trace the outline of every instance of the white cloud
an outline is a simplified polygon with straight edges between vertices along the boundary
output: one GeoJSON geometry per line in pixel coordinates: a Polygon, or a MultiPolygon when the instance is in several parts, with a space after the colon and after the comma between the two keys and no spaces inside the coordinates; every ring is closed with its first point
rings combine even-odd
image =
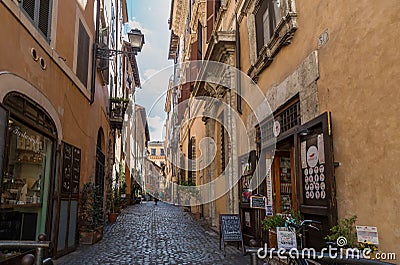
{"type": "Polygon", "coordinates": [[[151,30],[145,27],[139,22],[137,21],[135,17],[133,17],[131,21],[130,19],[128,22],[128,26],[129,24],[130,29],[136,29],[136,28],[140,30],[145,36],[145,38],[147,34],[149,36],[152,32],[151,30]]]}
{"type": "Polygon", "coordinates": [[[157,140],[161,140],[163,139],[164,121],[160,116],[156,116],[152,117],[147,117],[150,133],[150,139],[153,141],[157,140]]]}

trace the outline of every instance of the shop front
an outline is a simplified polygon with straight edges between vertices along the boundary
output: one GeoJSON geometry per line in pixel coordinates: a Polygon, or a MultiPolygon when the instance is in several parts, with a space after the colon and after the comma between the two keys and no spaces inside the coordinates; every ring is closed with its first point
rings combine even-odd
{"type": "Polygon", "coordinates": [[[250,170],[243,168],[240,187],[241,201],[240,208],[243,233],[246,244],[251,239],[261,242],[268,242],[268,233],[263,229],[262,220],[278,214],[286,214],[292,211],[299,211],[302,218],[316,220],[322,222],[320,231],[309,231],[307,236],[308,246],[324,247],[324,236],[328,234],[329,228],[335,225],[337,218],[332,140],[332,134],[330,113],[325,113],[304,124],[301,123],[300,100],[295,97],[274,112],[274,119],[270,118],[263,121],[256,127],[256,148],[255,152],[257,167],[250,162],[245,165],[250,165],[250,170]],[[249,202],[252,196],[264,198],[265,204],[264,210],[252,206],[249,202]],[[246,183],[250,183],[253,178],[259,178],[263,180],[258,187],[251,189],[246,189],[246,183]]]}
{"type": "MultiPolygon", "coordinates": [[[[3,113],[1,123],[6,130],[2,130],[1,146],[2,158],[2,169],[0,190],[1,194],[0,215],[0,240],[37,240],[39,234],[50,234],[52,213],[52,200],[55,166],[55,150],[57,134],[55,125],[50,116],[39,106],[27,97],[18,93],[10,93],[3,99],[3,113]]],[[[5,260],[12,257],[12,250],[2,253],[1,259],[5,260]]]]}

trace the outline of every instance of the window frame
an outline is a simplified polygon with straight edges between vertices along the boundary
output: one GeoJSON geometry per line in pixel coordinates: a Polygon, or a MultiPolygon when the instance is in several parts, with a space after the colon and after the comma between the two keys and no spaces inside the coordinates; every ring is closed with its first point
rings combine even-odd
{"type": "MultiPolygon", "coordinates": [[[[262,14],[260,23],[260,15],[258,12],[261,8],[268,4],[268,2],[272,3],[278,0],[249,0],[241,12],[247,15],[247,26],[249,34],[249,45],[251,66],[246,73],[257,83],[258,78],[262,71],[271,64],[274,58],[284,46],[288,46],[291,42],[297,29],[297,15],[295,3],[295,0],[280,0],[280,12],[279,17],[276,21],[273,32],[267,43],[263,43],[262,47],[258,47],[261,38],[259,33],[260,29],[259,25],[261,22],[262,29],[263,31],[262,14]]],[[[243,16],[239,16],[239,24],[242,20],[243,16]]]]}
{"type": "Polygon", "coordinates": [[[25,16],[32,24],[39,33],[41,35],[45,38],[48,43],[50,43],[51,39],[51,34],[52,30],[51,28],[52,24],[53,10],[53,0],[48,0],[49,4],[48,8],[47,27],[47,33],[45,34],[41,29],[39,24],[40,22],[40,5],[41,1],[39,0],[32,0],[35,2],[34,5],[34,10],[33,15],[33,19],[28,12],[23,6],[24,2],[24,0],[20,1],[17,2],[19,2],[18,6],[21,11],[25,16]]]}
{"type": "Polygon", "coordinates": [[[79,9],[78,6],[76,11],[75,32],[75,40],[76,38],[74,49],[74,55],[73,70],[77,78],[82,85],[82,86],[86,88],[86,91],[90,92],[91,90],[91,85],[90,87],[92,77],[91,73],[92,71],[93,51],[92,53],[94,39],[92,33],[85,20],[83,15],[79,9]],[[80,79],[77,74],[78,62],[78,57],[80,56],[79,51],[78,45],[80,22],[82,23],[83,27],[87,34],[89,39],[88,50],[88,63],[87,67],[88,71],[87,76],[87,84],[85,85],[80,79]]]}

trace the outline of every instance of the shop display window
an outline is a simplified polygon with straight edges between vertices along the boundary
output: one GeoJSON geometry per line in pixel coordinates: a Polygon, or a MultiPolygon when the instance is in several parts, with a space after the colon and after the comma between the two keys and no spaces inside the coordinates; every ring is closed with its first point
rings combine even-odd
{"type": "Polygon", "coordinates": [[[1,208],[16,208],[26,206],[40,206],[48,193],[50,165],[52,150],[52,141],[43,135],[31,129],[14,119],[10,119],[8,127],[8,162],[5,166],[5,172],[2,181],[1,208]]]}

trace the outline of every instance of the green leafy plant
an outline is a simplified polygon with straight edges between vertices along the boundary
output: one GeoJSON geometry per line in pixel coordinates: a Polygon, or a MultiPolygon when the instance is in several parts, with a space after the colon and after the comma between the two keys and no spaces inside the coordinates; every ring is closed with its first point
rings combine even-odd
{"type": "Polygon", "coordinates": [[[337,225],[333,226],[330,230],[331,234],[327,236],[324,238],[328,241],[332,242],[336,242],[340,236],[346,238],[347,242],[343,247],[346,248],[352,248],[357,246],[357,235],[355,225],[356,219],[357,221],[357,216],[353,216],[348,218],[341,219],[337,225]]]}
{"type": "Polygon", "coordinates": [[[93,231],[100,226],[104,224],[103,211],[103,199],[102,192],[99,187],[90,182],[85,184],[84,184],[83,188],[81,192],[80,207],[80,220],[79,224],[80,230],[85,231],[93,231]]]}
{"type": "Polygon", "coordinates": [[[267,217],[262,221],[262,222],[264,229],[268,231],[270,229],[274,229],[277,227],[281,227],[285,226],[285,224],[286,220],[285,220],[284,216],[280,215],[273,215],[275,216],[267,217]]]}

